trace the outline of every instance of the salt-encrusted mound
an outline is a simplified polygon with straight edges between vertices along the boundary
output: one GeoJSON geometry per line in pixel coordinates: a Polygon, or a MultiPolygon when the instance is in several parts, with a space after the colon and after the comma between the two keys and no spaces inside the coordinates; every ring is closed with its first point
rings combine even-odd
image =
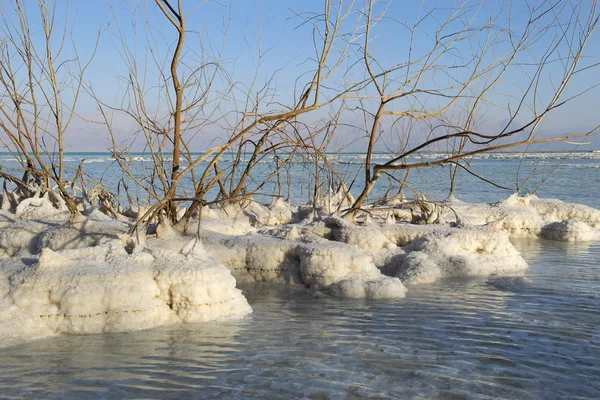
{"type": "Polygon", "coordinates": [[[206,233],[203,237],[207,251],[229,267],[239,281],[253,281],[294,284],[299,283],[316,290],[324,291],[340,297],[373,298],[400,298],[405,296],[405,289],[400,280],[382,275],[369,256],[355,247],[344,243],[332,242],[315,236],[311,241],[290,240],[256,235],[238,236],[229,236],[206,233]]]}
{"type": "Polygon", "coordinates": [[[26,264],[14,258],[0,261],[0,343],[9,344],[18,340],[61,333],[82,334],[133,330],[180,322],[205,321],[230,317],[240,317],[252,311],[239,290],[235,289],[235,281],[228,269],[214,259],[192,250],[189,246],[181,253],[160,249],[143,248],[130,255],[125,251],[121,241],[116,240],[100,246],[80,249],[55,252],[45,248],[39,257],[26,264]]]}
{"type": "Polygon", "coordinates": [[[211,233],[204,233],[203,240],[208,253],[217,258],[232,271],[238,282],[265,282],[295,284],[302,283],[299,266],[299,261],[296,255],[296,249],[297,243],[290,241],[256,235],[238,236],[230,236],[211,233]]]}
{"type": "Polygon", "coordinates": [[[579,204],[566,203],[557,199],[541,199],[535,196],[530,196],[530,201],[529,206],[534,209],[543,217],[544,221],[551,222],[570,220],[583,222],[598,230],[600,227],[600,211],[591,207],[579,204]]]}
{"type": "Polygon", "coordinates": [[[414,241],[407,249],[408,253],[396,272],[396,276],[400,277],[405,284],[432,283],[439,278],[450,277],[503,275],[512,274],[516,271],[521,271],[527,268],[527,264],[510,242],[507,233],[478,229],[451,229],[444,233],[435,233],[414,241]]]}
{"type": "Polygon", "coordinates": [[[80,216],[78,220],[66,223],[56,223],[49,221],[18,221],[0,228],[0,256],[26,256],[39,254],[43,248],[49,248],[53,250],[74,249],[98,245],[111,240],[117,239],[119,235],[127,231],[128,225],[114,220],[96,219],[80,216]]]}
{"type": "Polygon", "coordinates": [[[291,222],[293,218],[293,208],[281,198],[276,198],[270,206],[266,207],[260,203],[252,202],[244,209],[245,214],[248,215],[253,222],[258,225],[269,226],[283,225],[291,222]]]}
{"type": "MultiPolygon", "coordinates": [[[[510,242],[506,233],[492,230],[484,227],[474,228],[453,228],[442,224],[420,225],[405,223],[379,226],[357,226],[345,220],[331,217],[323,221],[329,232],[328,236],[342,243],[338,243],[317,237],[321,242],[320,247],[339,246],[332,252],[365,257],[361,265],[372,264],[387,276],[395,276],[407,283],[430,283],[442,277],[485,276],[510,273],[527,268],[527,265],[510,242]]],[[[261,231],[280,238],[291,236],[294,231],[302,238],[313,237],[312,232],[319,232],[315,223],[292,228],[286,227],[261,231]]],[[[297,246],[297,252],[299,260],[303,254],[301,246],[297,246]]],[[[316,264],[320,263],[331,271],[336,270],[320,260],[316,264]]],[[[354,265],[349,260],[345,260],[344,265],[354,265]]],[[[336,277],[335,281],[344,281],[342,277],[336,277]]]]}
{"type": "Polygon", "coordinates": [[[124,223],[108,218],[103,214],[93,214],[93,218],[80,217],[75,221],[56,227],[51,227],[40,235],[37,245],[37,253],[41,252],[43,248],[48,248],[52,250],[57,250],[74,249],[92,246],[97,246],[103,243],[119,238],[119,236],[126,233],[128,229],[128,225],[124,223]]]}
{"type": "MultiPolygon", "coordinates": [[[[532,208],[518,201],[519,197],[511,196],[507,200],[494,204],[476,204],[466,203],[456,200],[445,203],[460,215],[461,220],[469,225],[479,226],[486,225],[492,229],[505,231],[510,235],[514,237],[533,236],[537,235],[545,224],[543,218],[532,208]]],[[[455,220],[455,215],[450,211],[446,213],[447,220],[455,220]]]]}
{"type": "Polygon", "coordinates": [[[16,222],[16,218],[14,214],[10,212],[6,211],[0,210],[0,228],[2,228],[11,225],[16,222]]]}
{"type": "Polygon", "coordinates": [[[247,201],[236,204],[225,204],[212,208],[203,208],[201,225],[203,229],[208,229],[216,232],[233,235],[239,235],[256,231],[255,226],[274,226],[286,224],[293,221],[295,207],[291,206],[282,199],[278,198],[271,205],[267,206],[254,201],[247,201]]]}
{"type": "Polygon", "coordinates": [[[547,239],[562,241],[585,241],[600,240],[600,232],[587,224],[580,221],[567,220],[560,222],[553,222],[543,227],[541,231],[540,236],[547,239]]]}
{"type": "Polygon", "coordinates": [[[392,243],[386,236],[382,228],[375,226],[358,227],[352,226],[342,226],[335,230],[334,231],[334,238],[338,241],[353,245],[362,250],[368,252],[376,252],[382,250],[389,250],[397,247],[396,244],[392,243]]]}
{"type": "Polygon", "coordinates": [[[18,221],[0,228],[0,257],[13,256],[23,256],[36,254],[38,250],[38,243],[40,235],[47,230],[48,225],[43,223],[31,221],[18,221]]]}
{"type": "Polygon", "coordinates": [[[31,198],[26,198],[19,203],[16,208],[15,215],[22,220],[28,220],[47,217],[50,215],[63,212],[64,213],[66,209],[60,209],[55,208],[51,201],[50,202],[48,192],[41,197],[37,195],[31,198]]]}
{"type": "MultiPolygon", "coordinates": [[[[487,225],[493,229],[502,230],[515,237],[526,236],[540,236],[558,240],[595,240],[593,232],[586,228],[581,222],[594,229],[600,229],[600,211],[584,205],[567,203],[554,199],[540,199],[533,195],[521,197],[515,194],[497,204],[469,204],[454,200],[447,202],[446,205],[458,213],[462,219],[473,225],[487,225]],[[559,225],[551,225],[555,223],[562,223],[563,227],[559,225]],[[556,235],[552,232],[559,231],[556,235]]],[[[453,219],[453,214],[447,211],[445,218],[449,220],[453,219]]]]}

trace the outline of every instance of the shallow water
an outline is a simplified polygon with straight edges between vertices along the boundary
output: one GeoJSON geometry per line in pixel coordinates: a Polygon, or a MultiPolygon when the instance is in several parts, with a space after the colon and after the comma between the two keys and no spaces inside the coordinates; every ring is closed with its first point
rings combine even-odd
{"type": "Polygon", "coordinates": [[[245,292],[255,311],[251,316],[241,320],[177,326],[119,334],[54,337],[0,350],[0,397],[15,398],[283,398],[473,398],[542,399],[565,398],[600,398],[600,245],[564,243],[538,240],[519,240],[514,243],[531,265],[526,274],[533,282],[528,285],[517,285],[507,290],[499,290],[478,279],[449,280],[410,289],[405,299],[394,301],[344,301],[314,296],[303,289],[246,288],[245,292]]]}

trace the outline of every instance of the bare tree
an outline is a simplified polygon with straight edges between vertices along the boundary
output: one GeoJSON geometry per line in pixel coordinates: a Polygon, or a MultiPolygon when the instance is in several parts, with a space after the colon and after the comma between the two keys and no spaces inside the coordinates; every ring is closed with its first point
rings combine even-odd
{"type": "MultiPolygon", "coordinates": [[[[345,184],[328,158],[333,136],[350,143],[354,137],[343,138],[344,133],[364,129],[366,140],[363,185],[350,211],[361,210],[382,175],[399,185],[400,195],[412,170],[450,165],[452,195],[458,171],[465,171],[486,182],[496,184],[472,170],[468,162],[469,157],[485,152],[556,141],[568,142],[591,135],[593,131],[554,137],[538,136],[542,122],[558,108],[582,94],[569,92],[570,82],[583,73],[596,68],[597,64],[581,64],[587,45],[598,24],[597,2],[551,1],[523,4],[508,0],[493,8],[467,0],[447,6],[444,2],[431,6],[424,4],[412,24],[387,16],[390,2],[324,0],[322,12],[293,15],[302,27],[311,27],[314,54],[305,60],[306,70],[289,86],[276,80],[277,70],[263,82],[259,79],[264,53],[259,46],[253,56],[255,73],[250,83],[236,80],[224,59],[226,40],[210,45],[191,28],[182,1],[156,0],[147,12],[161,15],[174,30],[175,35],[152,26],[145,26],[143,60],[129,43],[127,34],[116,23],[121,55],[128,67],[127,88],[120,105],[97,101],[113,141],[113,154],[128,181],[147,193],[148,207],[139,216],[139,222],[155,221],[164,214],[180,231],[185,231],[190,219],[209,201],[236,202],[261,193],[272,179],[281,183],[281,167],[298,156],[312,160],[312,203],[316,204],[325,180],[345,184]],[[124,113],[133,118],[139,128],[135,136],[141,139],[153,162],[145,177],[131,171],[129,149],[118,142],[112,129],[110,113],[124,113]],[[379,34],[390,27],[401,29],[405,52],[384,52],[377,46],[379,34]],[[200,155],[193,152],[193,140],[212,131],[219,131],[222,139],[200,155]],[[504,106],[501,87],[517,74],[527,79],[504,106]],[[481,120],[489,108],[504,112],[505,122],[500,128],[486,126],[481,120]],[[276,169],[259,178],[255,176],[257,164],[273,156],[276,169]],[[446,153],[433,160],[420,161],[413,158],[421,152],[443,147],[446,153]],[[290,101],[279,102],[280,86],[296,88],[290,101]],[[391,156],[378,164],[373,159],[378,147],[386,146],[391,156]],[[549,91],[540,84],[548,76],[559,81],[549,91]],[[186,212],[179,212],[177,204],[188,203],[186,212]],[[364,122],[363,129],[354,122],[358,114],[364,122]],[[231,163],[223,163],[223,155],[231,156],[231,163]],[[206,199],[210,192],[217,194],[215,200],[206,199]]],[[[223,38],[227,37],[228,19],[223,26],[223,38]]]]}
{"type": "Polygon", "coordinates": [[[74,169],[67,178],[65,159],[65,135],[77,114],[76,108],[83,86],[84,74],[95,52],[95,47],[86,61],[81,58],[73,41],[68,12],[69,4],[64,7],[64,16],[59,17],[58,4],[44,0],[38,0],[36,10],[28,10],[26,2],[18,0],[10,7],[0,7],[2,40],[0,44],[0,128],[4,135],[0,139],[3,145],[19,163],[23,176],[19,181],[13,174],[1,173],[4,178],[16,183],[24,196],[31,196],[35,192],[48,193],[55,202],[62,198],[73,219],[78,213],[77,206],[68,190],[69,182],[79,176],[74,169]],[[41,33],[33,32],[30,23],[33,19],[41,29],[41,33]],[[59,197],[53,191],[54,185],[58,191],[59,197]],[[57,24],[60,18],[62,26],[57,24]]]}
{"type": "Polygon", "coordinates": [[[552,111],[585,92],[566,95],[566,89],[577,74],[597,65],[579,67],[586,46],[598,23],[597,2],[550,1],[526,5],[527,14],[517,12],[517,4],[511,1],[504,2],[495,14],[483,15],[485,8],[464,2],[452,9],[446,19],[439,23],[437,6],[430,9],[423,9],[413,25],[403,25],[410,35],[407,58],[395,62],[393,67],[384,67],[371,52],[372,30],[386,18],[383,13],[374,15],[375,1],[367,1],[364,11],[366,18],[363,44],[360,48],[369,82],[366,91],[373,94],[372,108],[364,111],[372,116],[366,152],[364,187],[353,206],[353,210],[360,209],[379,178],[394,172],[448,165],[469,170],[461,161],[476,154],[515,147],[555,141],[569,141],[591,135],[596,130],[558,137],[536,137],[542,122],[552,111]],[[483,130],[474,123],[483,106],[490,107],[495,91],[514,70],[526,71],[529,83],[513,96],[517,104],[505,106],[506,122],[497,132],[483,130]],[[420,137],[408,137],[412,131],[407,130],[404,145],[388,161],[373,165],[372,156],[382,133],[383,124],[389,117],[397,121],[417,121],[423,128],[420,137]],[[456,149],[443,158],[427,161],[410,161],[418,152],[432,149],[445,143],[456,149]],[[430,48],[416,57],[415,39],[421,31],[431,32],[430,48]],[[542,94],[541,83],[545,75],[558,76],[559,83],[554,86],[550,95],[542,94]],[[563,66],[558,73],[552,69],[554,62],[563,66]],[[432,22],[438,26],[434,33],[430,31],[432,22]],[[459,110],[463,117],[459,119],[453,117],[459,110]],[[452,146],[454,140],[459,140],[459,146],[452,146]]]}

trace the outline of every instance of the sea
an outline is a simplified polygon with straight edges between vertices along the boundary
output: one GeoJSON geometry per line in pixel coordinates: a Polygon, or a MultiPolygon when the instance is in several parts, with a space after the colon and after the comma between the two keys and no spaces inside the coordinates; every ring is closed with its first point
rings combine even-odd
{"type": "MultiPolygon", "coordinates": [[[[600,399],[600,242],[561,242],[537,239],[513,239],[513,243],[530,265],[526,273],[532,284],[499,289],[486,284],[486,279],[444,279],[433,284],[410,287],[404,300],[344,300],[315,296],[303,288],[256,285],[241,287],[255,312],[243,319],[179,325],[124,333],[50,337],[0,350],[0,398],[90,399],[137,398],[188,399],[600,399]]],[[[518,191],[600,208],[600,152],[541,152],[537,153],[488,153],[469,159],[457,175],[455,197],[470,202],[497,202],[518,191]]],[[[251,180],[266,203],[279,194],[297,204],[309,201],[314,192],[315,174],[322,162],[306,158],[292,160],[285,166],[277,159],[261,159],[251,180]],[[260,186],[273,170],[279,164],[281,186],[274,179],[260,186]]],[[[74,171],[82,161],[88,187],[100,184],[118,193],[124,181],[109,153],[68,153],[64,161],[74,171]]],[[[450,171],[443,166],[410,172],[403,190],[405,196],[442,200],[448,195],[450,171]]],[[[359,153],[330,154],[331,164],[354,196],[361,191],[364,155],[359,153]]],[[[392,178],[382,178],[373,192],[373,199],[396,193],[400,184],[392,178]]],[[[143,180],[153,162],[146,154],[133,154],[130,163],[143,180]]],[[[10,154],[1,153],[0,165],[4,171],[17,169],[18,164],[10,154]]],[[[435,160],[441,153],[422,153],[408,162],[435,160]]],[[[321,173],[322,187],[335,186],[333,177],[321,173]]],[[[391,155],[378,152],[373,162],[384,163],[391,155]]],[[[182,183],[184,190],[192,190],[191,181],[182,183]]],[[[222,169],[234,158],[222,160],[222,169]]]]}

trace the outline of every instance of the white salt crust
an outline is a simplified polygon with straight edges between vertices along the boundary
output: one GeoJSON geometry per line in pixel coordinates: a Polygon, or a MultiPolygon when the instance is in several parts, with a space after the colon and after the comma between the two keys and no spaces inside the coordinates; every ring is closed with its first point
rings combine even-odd
{"type": "Polygon", "coordinates": [[[227,268],[203,252],[192,249],[193,242],[179,253],[163,249],[138,248],[133,254],[127,254],[120,239],[98,246],[72,250],[53,251],[45,248],[39,256],[25,262],[12,258],[0,260],[0,341],[3,345],[26,339],[46,336],[60,333],[83,334],[134,330],[181,322],[196,322],[243,316],[251,312],[251,308],[239,290],[235,288],[235,280],[227,268]]]}
{"type": "Polygon", "coordinates": [[[470,276],[490,277],[488,285],[504,290],[529,283],[526,277],[514,277],[528,267],[509,240],[509,236],[538,236],[554,240],[587,241],[600,239],[600,211],[584,206],[537,198],[513,196],[495,205],[468,204],[451,200],[441,208],[439,224],[420,225],[396,222],[413,214],[405,209],[372,210],[369,217],[354,222],[334,216],[335,210],[349,206],[352,199],[341,190],[329,195],[318,207],[318,213],[299,218],[303,211],[278,199],[268,206],[254,202],[204,209],[200,223],[202,243],[165,225],[157,227],[157,237],[140,237],[131,255],[124,249],[129,223],[114,220],[88,204],[76,221],[68,222],[69,214],[61,203],[44,196],[21,200],[11,193],[3,193],[0,214],[0,344],[7,345],[31,338],[63,333],[81,334],[139,329],[174,323],[201,321],[242,316],[252,311],[235,282],[262,282],[303,285],[313,290],[344,298],[397,299],[405,296],[406,285],[430,283],[440,278],[470,276]],[[457,213],[461,222],[455,225],[457,213]]]}
{"type": "MultiPolygon", "coordinates": [[[[453,200],[446,203],[446,205],[456,211],[462,220],[472,225],[486,225],[492,229],[501,230],[506,232],[513,237],[539,236],[545,238],[564,241],[587,241],[600,239],[600,211],[584,205],[567,203],[554,199],[540,199],[533,195],[520,197],[515,194],[507,199],[495,204],[471,204],[453,200]]],[[[455,220],[453,213],[448,212],[443,216],[448,220],[455,220]]]]}
{"type": "Polygon", "coordinates": [[[401,298],[405,296],[405,289],[400,280],[382,275],[369,256],[355,247],[344,243],[328,241],[317,237],[309,241],[290,240],[256,235],[236,236],[218,235],[214,233],[205,233],[203,241],[208,252],[229,267],[240,282],[268,282],[294,284],[302,284],[312,289],[323,291],[339,297],[368,298],[401,298]],[[385,288],[378,293],[375,288],[385,288]]]}
{"type": "Polygon", "coordinates": [[[509,275],[527,269],[527,264],[510,242],[507,233],[476,229],[459,229],[453,228],[444,233],[440,232],[425,236],[413,242],[407,249],[408,254],[396,271],[396,275],[408,284],[432,283],[439,278],[454,277],[509,275]]]}

